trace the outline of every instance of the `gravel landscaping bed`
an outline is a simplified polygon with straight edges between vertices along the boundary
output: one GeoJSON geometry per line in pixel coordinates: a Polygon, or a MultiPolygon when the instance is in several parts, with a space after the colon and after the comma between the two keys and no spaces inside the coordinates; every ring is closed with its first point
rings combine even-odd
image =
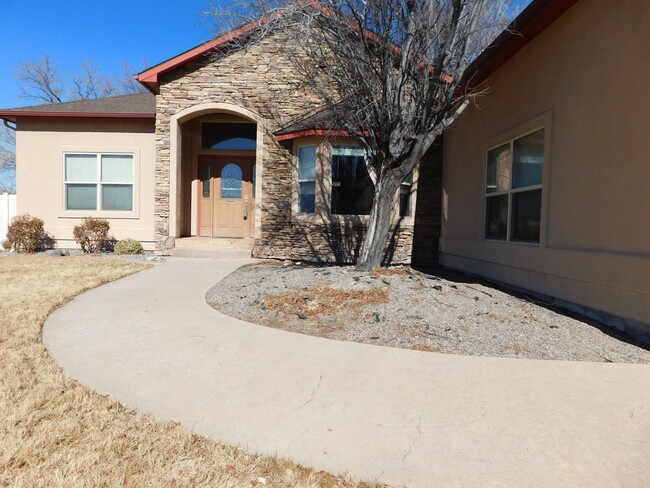
{"type": "Polygon", "coordinates": [[[359,271],[351,267],[321,267],[264,262],[240,268],[210,290],[206,298],[209,304],[225,314],[255,323],[295,332],[335,339],[438,352],[473,355],[584,361],[650,363],[650,350],[614,329],[535,301],[528,297],[506,292],[462,274],[444,271],[433,275],[418,272],[409,268],[388,268],[369,273],[359,271]]]}

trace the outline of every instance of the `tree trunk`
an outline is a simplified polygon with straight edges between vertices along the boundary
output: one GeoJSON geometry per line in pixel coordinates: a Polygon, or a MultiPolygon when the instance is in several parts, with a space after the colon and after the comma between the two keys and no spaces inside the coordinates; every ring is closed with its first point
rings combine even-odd
{"type": "Polygon", "coordinates": [[[396,192],[402,182],[393,175],[385,175],[376,185],[372,208],[370,213],[368,226],[364,240],[362,244],[357,262],[357,269],[368,271],[377,268],[381,266],[385,247],[390,229],[393,205],[396,192]]]}

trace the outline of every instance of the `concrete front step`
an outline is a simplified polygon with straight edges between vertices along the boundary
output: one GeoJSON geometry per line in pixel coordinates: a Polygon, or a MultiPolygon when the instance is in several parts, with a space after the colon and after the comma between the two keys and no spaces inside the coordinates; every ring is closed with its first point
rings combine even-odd
{"type": "Polygon", "coordinates": [[[238,249],[216,248],[182,247],[177,247],[171,250],[171,254],[176,257],[195,258],[227,259],[250,259],[252,256],[252,249],[238,249]]]}
{"type": "Polygon", "coordinates": [[[220,238],[198,237],[187,237],[185,238],[177,238],[175,241],[175,248],[189,248],[212,249],[244,249],[249,250],[254,247],[254,238],[220,238]]]}

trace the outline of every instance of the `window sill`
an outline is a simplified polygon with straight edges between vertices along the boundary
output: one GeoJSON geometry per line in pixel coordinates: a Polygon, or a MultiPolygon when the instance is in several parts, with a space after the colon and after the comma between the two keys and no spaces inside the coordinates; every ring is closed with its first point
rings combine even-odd
{"type": "Polygon", "coordinates": [[[63,219],[77,219],[89,217],[94,218],[117,220],[138,220],[140,217],[138,211],[87,211],[69,210],[71,211],[64,210],[59,214],[58,218],[63,219]]]}
{"type": "Polygon", "coordinates": [[[535,243],[527,242],[511,241],[491,239],[483,238],[481,242],[489,243],[509,245],[514,245],[528,247],[532,247],[541,248],[541,243],[539,242],[535,243]]]}

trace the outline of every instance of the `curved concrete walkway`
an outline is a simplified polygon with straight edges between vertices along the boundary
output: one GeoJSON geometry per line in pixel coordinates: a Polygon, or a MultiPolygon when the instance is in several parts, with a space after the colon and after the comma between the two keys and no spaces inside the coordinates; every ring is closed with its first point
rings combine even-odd
{"type": "Polygon", "coordinates": [[[154,268],[88,292],[51,315],[44,328],[44,342],[55,361],[73,378],[138,410],[165,420],[176,420],[197,433],[256,452],[280,456],[335,473],[347,471],[358,478],[414,487],[590,487],[650,487],[650,366],[521,360],[443,355],[326,340],[253,325],[219,314],[204,302],[207,289],[244,262],[170,259],[154,268]]]}

